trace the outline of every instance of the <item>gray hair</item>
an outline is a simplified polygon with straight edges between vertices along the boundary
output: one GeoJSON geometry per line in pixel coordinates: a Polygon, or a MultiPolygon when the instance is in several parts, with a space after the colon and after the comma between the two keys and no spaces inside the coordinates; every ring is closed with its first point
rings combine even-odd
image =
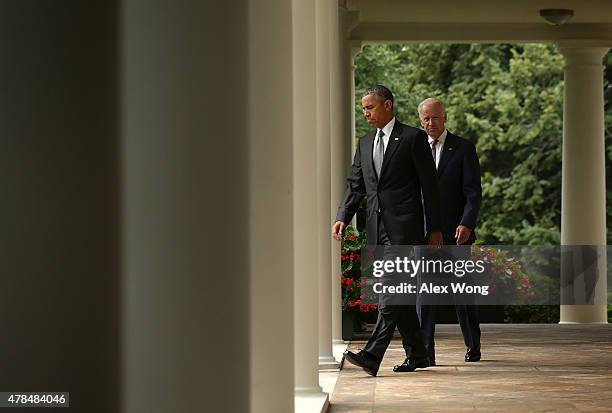
{"type": "Polygon", "coordinates": [[[369,95],[373,95],[383,101],[390,100],[393,105],[394,99],[392,92],[386,87],[382,85],[375,85],[375,86],[367,88],[362,95],[362,98],[369,95]]]}
{"type": "Polygon", "coordinates": [[[419,103],[417,110],[419,114],[420,115],[422,107],[427,104],[430,104],[435,103],[439,104],[442,108],[443,113],[446,113],[445,105],[443,101],[439,99],[435,98],[428,98],[419,103]]]}

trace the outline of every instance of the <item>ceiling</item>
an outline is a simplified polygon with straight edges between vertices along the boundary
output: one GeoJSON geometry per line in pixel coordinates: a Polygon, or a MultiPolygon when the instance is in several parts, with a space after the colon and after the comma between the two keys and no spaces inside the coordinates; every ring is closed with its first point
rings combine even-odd
{"type": "Polygon", "coordinates": [[[436,0],[431,2],[422,0],[346,0],[346,5],[349,10],[359,11],[360,21],[377,22],[409,22],[432,23],[544,23],[539,14],[539,10],[549,8],[562,8],[574,10],[574,16],[568,24],[583,23],[612,23],[612,0],[453,0],[436,0]]]}
{"type": "Polygon", "coordinates": [[[612,46],[612,0],[436,0],[431,2],[411,0],[344,0],[345,5],[349,13],[349,39],[361,42],[501,42],[509,41],[524,42],[554,41],[559,42],[587,42],[594,45],[612,46]],[[545,22],[539,15],[539,10],[546,8],[566,8],[574,11],[574,15],[569,22],[561,26],[553,26],[545,22]]]}

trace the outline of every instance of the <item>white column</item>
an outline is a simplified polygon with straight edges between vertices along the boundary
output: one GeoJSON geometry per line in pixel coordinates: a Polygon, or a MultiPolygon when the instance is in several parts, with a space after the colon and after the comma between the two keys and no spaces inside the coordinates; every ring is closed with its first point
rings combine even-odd
{"type": "MultiPolygon", "coordinates": [[[[348,116],[350,123],[350,141],[348,144],[350,156],[349,162],[352,162],[352,157],[356,150],[356,122],[355,99],[356,94],[355,75],[355,58],[362,50],[363,45],[361,41],[350,40],[349,43],[349,54],[348,58],[349,74],[349,96],[347,97],[348,101],[348,116]]],[[[355,215],[352,220],[352,225],[356,226],[356,222],[357,216],[355,215]]],[[[361,93],[364,91],[358,91],[361,93]]]]}
{"type": "MultiPolygon", "coordinates": [[[[330,28],[331,104],[331,207],[330,217],[333,221],[345,190],[345,179],[350,163],[350,122],[348,116],[349,73],[348,62],[348,43],[345,28],[346,9],[337,7],[336,2],[331,1],[332,8],[331,13],[330,28]]],[[[331,246],[332,253],[331,260],[332,282],[332,343],[343,343],[342,336],[342,311],[340,243],[332,241],[331,246]]]]}
{"type": "Polygon", "coordinates": [[[124,266],[127,278],[124,287],[125,384],[124,412],[196,411],[204,405],[207,410],[229,412],[287,412],[293,410],[292,141],[286,138],[292,129],[291,30],[290,6],[279,0],[265,9],[254,1],[230,0],[216,5],[192,0],[176,5],[155,6],[139,0],[127,0],[122,16],[123,143],[124,266]],[[205,34],[211,33],[223,33],[223,41],[205,34]]]}
{"type": "Polygon", "coordinates": [[[605,256],[606,234],[606,209],[603,76],[602,58],[609,48],[565,44],[561,44],[560,49],[566,61],[564,76],[565,81],[562,172],[562,208],[561,245],[591,245],[603,247],[604,254],[600,256],[598,266],[601,275],[595,288],[596,294],[596,305],[561,305],[561,323],[607,323],[606,290],[606,263],[605,256]]]}
{"type": "MultiPolygon", "coordinates": [[[[350,52],[349,58],[350,76],[349,85],[350,83],[350,119],[351,123],[350,127],[351,133],[351,154],[354,154],[356,147],[356,123],[355,100],[356,93],[355,76],[355,58],[362,51],[363,45],[361,41],[355,41],[353,40],[349,42],[350,52]]],[[[361,93],[364,91],[359,91],[357,92],[361,93]]]]}
{"type": "Polygon", "coordinates": [[[1,248],[0,324],[3,330],[0,388],[4,391],[50,390],[71,392],[70,411],[118,412],[119,408],[119,341],[120,337],[119,286],[119,212],[118,83],[117,2],[98,2],[94,7],[86,2],[26,3],[4,7],[0,16],[2,31],[0,46],[2,90],[0,97],[0,126],[2,146],[0,153],[2,200],[0,207],[2,217],[1,248]]]}
{"type": "MultiPolygon", "coordinates": [[[[293,187],[293,98],[292,31],[292,3],[284,0],[267,0],[264,5],[260,0],[249,0],[249,138],[249,240],[251,283],[251,413],[290,413],[294,407],[294,278],[292,273],[294,268],[293,187]]],[[[206,27],[206,33],[213,33],[206,27]]]]}
{"type": "MultiPolygon", "coordinates": [[[[248,125],[247,60],[247,0],[229,0],[219,4],[194,1],[161,4],[140,0],[126,0],[122,9],[122,88],[123,260],[125,279],[123,286],[124,412],[217,411],[242,413],[250,411],[251,357],[249,285],[257,285],[257,277],[249,281],[249,274],[262,270],[249,267],[249,249],[261,211],[255,211],[249,216],[249,187],[253,188],[278,201],[281,196],[265,192],[269,186],[256,171],[249,171],[249,139],[262,145],[248,125]],[[209,33],[224,33],[222,41],[209,33]]],[[[292,360],[283,350],[292,341],[291,326],[271,312],[267,324],[278,325],[275,364],[266,367],[269,384],[260,390],[276,402],[284,398],[283,408],[266,411],[285,412],[292,407],[292,360]],[[277,364],[283,364],[288,371],[276,371],[277,364]]],[[[287,313],[286,297],[292,293],[285,285],[288,271],[278,272],[277,264],[287,265],[283,249],[289,231],[276,231],[277,240],[257,239],[258,243],[275,250],[270,270],[280,281],[272,287],[278,291],[274,301],[287,313]]],[[[273,104],[262,99],[261,104],[285,126],[291,114],[283,112],[287,100],[282,93],[273,104]]],[[[291,221],[285,216],[289,203],[277,203],[278,228],[290,227],[291,221]]],[[[290,87],[290,83],[277,76],[274,89],[290,87]]],[[[280,164],[277,176],[290,176],[290,167],[280,164]]],[[[278,67],[283,69],[284,61],[282,54],[276,58],[278,67]]],[[[269,132],[278,139],[275,123],[269,132]]],[[[286,190],[286,182],[280,182],[276,185],[286,190]]],[[[261,301],[253,300],[253,307],[261,306],[261,301]]]]}
{"type": "Polygon", "coordinates": [[[314,2],[299,0],[293,0],[293,105],[294,109],[293,138],[293,197],[294,252],[295,364],[295,396],[320,396],[326,399],[328,394],[323,393],[319,383],[318,363],[319,347],[318,312],[311,309],[318,308],[319,298],[319,283],[317,259],[318,247],[317,181],[312,172],[317,168],[317,142],[313,137],[317,134],[316,119],[316,65],[315,34],[315,9],[314,2]]]}
{"type": "Polygon", "coordinates": [[[319,366],[324,367],[332,367],[337,365],[332,353],[332,300],[331,253],[331,229],[332,219],[330,215],[331,194],[330,117],[330,57],[329,52],[330,11],[329,0],[315,0],[316,30],[316,96],[317,132],[316,136],[317,148],[317,166],[316,170],[317,184],[318,241],[319,305],[319,366]]]}

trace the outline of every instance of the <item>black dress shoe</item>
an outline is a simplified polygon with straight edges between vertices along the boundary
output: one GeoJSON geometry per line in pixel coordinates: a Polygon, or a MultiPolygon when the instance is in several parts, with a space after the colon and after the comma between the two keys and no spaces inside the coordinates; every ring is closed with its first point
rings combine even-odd
{"type": "Polygon", "coordinates": [[[380,363],[367,353],[361,351],[358,353],[354,353],[348,350],[344,352],[344,358],[352,364],[362,368],[366,373],[376,378],[380,363]]]}
{"type": "Polygon", "coordinates": [[[424,358],[426,359],[422,359],[414,361],[409,361],[409,359],[405,359],[405,361],[400,365],[394,366],[393,371],[396,372],[412,372],[419,368],[425,368],[431,365],[428,358],[424,358]]]}
{"type": "Polygon", "coordinates": [[[476,362],[481,360],[481,354],[480,347],[479,347],[475,349],[468,349],[468,350],[465,356],[465,361],[468,362],[476,362]]]}

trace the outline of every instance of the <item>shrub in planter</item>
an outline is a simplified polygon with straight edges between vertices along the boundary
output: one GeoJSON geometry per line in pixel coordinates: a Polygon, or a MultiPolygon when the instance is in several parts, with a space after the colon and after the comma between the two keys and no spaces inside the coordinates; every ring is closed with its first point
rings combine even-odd
{"type": "Polygon", "coordinates": [[[357,231],[357,229],[351,226],[347,226],[344,233],[341,245],[341,261],[342,275],[341,279],[342,287],[342,309],[349,314],[356,321],[357,327],[366,319],[370,320],[372,318],[371,314],[376,314],[378,306],[374,304],[367,304],[362,302],[364,295],[362,292],[363,282],[361,275],[361,248],[365,246],[365,233],[357,231]]]}

